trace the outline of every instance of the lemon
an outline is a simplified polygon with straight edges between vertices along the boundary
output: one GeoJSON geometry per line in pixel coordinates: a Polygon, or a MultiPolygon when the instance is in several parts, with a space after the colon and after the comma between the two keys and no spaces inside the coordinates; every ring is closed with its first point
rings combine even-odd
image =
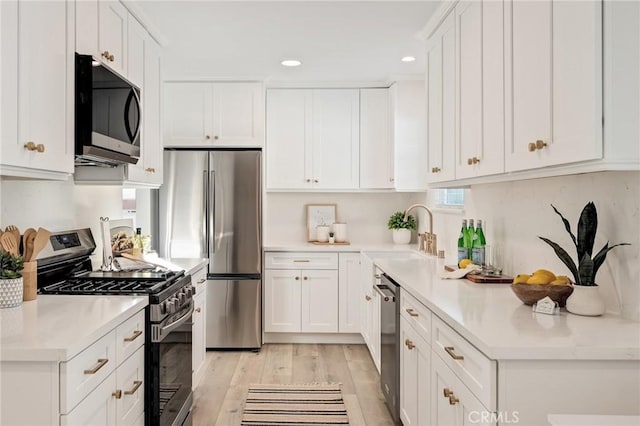
{"type": "Polygon", "coordinates": [[[458,265],[460,269],[463,269],[467,267],[468,265],[473,264],[472,260],[468,259],[461,259],[458,265]]]}
{"type": "Polygon", "coordinates": [[[513,283],[516,284],[527,283],[527,280],[532,276],[528,274],[519,274],[515,277],[514,278],[513,283]]]}
{"type": "Polygon", "coordinates": [[[555,280],[551,281],[550,284],[555,285],[570,285],[570,279],[566,276],[557,276],[555,280]]]}
{"type": "Polygon", "coordinates": [[[550,279],[549,275],[545,274],[534,274],[527,280],[527,284],[531,284],[544,285],[551,283],[552,279],[550,279]]]}
{"type": "Polygon", "coordinates": [[[546,280],[546,283],[549,283],[557,278],[555,274],[553,272],[543,269],[538,269],[531,275],[536,276],[544,276],[546,280]]]}

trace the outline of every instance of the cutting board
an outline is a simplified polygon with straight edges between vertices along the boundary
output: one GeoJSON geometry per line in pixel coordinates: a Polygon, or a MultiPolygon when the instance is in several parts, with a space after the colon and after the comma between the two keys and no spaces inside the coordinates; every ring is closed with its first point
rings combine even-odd
{"type": "MultiPolygon", "coordinates": [[[[504,275],[495,275],[473,274],[469,274],[464,277],[468,280],[475,283],[479,283],[494,284],[494,283],[501,284],[511,284],[513,281],[513,277],[508,276],[504,275]]],[[[456,266],[450,265],[445,265],[445,271],[454,271],[458,269],[456,266]]]]}

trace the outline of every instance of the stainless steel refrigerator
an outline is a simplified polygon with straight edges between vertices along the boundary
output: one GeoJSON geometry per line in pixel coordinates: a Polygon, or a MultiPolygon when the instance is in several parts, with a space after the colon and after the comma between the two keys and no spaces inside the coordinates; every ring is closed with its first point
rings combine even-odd
{"type": "Polygon", "coordinates": [[[158,193],[158,209],[159,253],[163,258],[210,258],[207,280],[206,313],[206,348],[236,348],[255,349],[261,347],[261,272],[262,250],[261,223],[261,151],[257,149],[252,150],[219,149],[215,150],[164,150],[164,182],[158,193]]]}

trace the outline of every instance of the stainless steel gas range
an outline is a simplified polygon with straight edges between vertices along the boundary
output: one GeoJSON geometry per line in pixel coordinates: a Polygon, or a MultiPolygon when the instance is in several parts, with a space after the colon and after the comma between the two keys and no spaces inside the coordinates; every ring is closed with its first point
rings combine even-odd
{"type": "Polygon", "coordinates": [[[146,295],[150,298],[145,314],[146,319],[145,342],[145,422],[146,426],[167,425],[191,425],[192,389],[192,314],[194,309],[193,298],[195,291],[191,284],[191,277],[182,271],[174,271],[153,269],[133,272],[101,271],[92,271],[89,256],[95,248],[95,243],[89,229],[77,230],[53,233],[43,256],[38,258],[38,290],[39,294],[94,295],[146,295]]]}

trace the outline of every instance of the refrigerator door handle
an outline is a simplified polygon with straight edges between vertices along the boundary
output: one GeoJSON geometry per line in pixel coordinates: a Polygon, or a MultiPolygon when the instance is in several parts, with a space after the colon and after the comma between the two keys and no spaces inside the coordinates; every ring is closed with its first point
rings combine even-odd
{"type": "Polygon", "coordinates": [[[216,252],[216,231],[215,227],[216,213],[216,190],[215,179],[216,181],[215,171],[210,171],[209,188],[209,192],[210,198],[209,202],[210,206],[209,217],[209,257],[216,252]]]}
{"type": "Polygon", "coordinates": [[[208,232],[207,213],[208,181],[207,170],[203,170],[203,196],[202,200],[203,202],[202,211],[201,242],[201,246],[205,253],[201,253],[201,256],[208,257],[207,252],[207,238],[208,232]]]}

